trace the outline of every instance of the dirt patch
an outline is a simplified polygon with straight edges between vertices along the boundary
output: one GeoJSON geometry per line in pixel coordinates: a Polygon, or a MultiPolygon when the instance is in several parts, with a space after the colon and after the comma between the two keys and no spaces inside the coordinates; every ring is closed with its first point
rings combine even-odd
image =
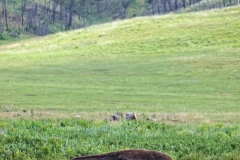
{"type": "Polygon", "coordinates": [[[34,110],[33,116],[31,112],[32,111],[27,110],[26,112],[20,111],[18,111],[0,112],[0,119],[3,118],[13,118],[11,117],[18,118],[24,118],[29,119],[29,118],[33,119],[46,118],[68,118],[65,114],[52,112],[44,111],[36,111],[34,110]]]}
{"type": "Polygon", "coordinates": [[[165,154],[160,152],[155,151],[141,150],[125,150],[123,151],[113,152],[104,154],[89,156],[78,157],[71,160],[172,160],[172,158],[165,154]]]}

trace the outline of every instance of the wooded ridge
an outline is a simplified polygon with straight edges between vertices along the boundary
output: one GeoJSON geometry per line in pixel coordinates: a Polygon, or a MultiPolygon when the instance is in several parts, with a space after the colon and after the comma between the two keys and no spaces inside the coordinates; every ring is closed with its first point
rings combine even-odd
{"type": "Polygon", "coordinates": [[[212,8],[218,8],[237,4],[238,0],[213,0],[209,1],[193,0],[0,0],[0,40],[8,39],[11,37],[18,37],[23,32],[38,35],[45,35],[61,31],[81,28],[95,24],[130,18],[140,16],[145,16],[159,14],[165,14],[170,12],[191,11],[191,6],[195,6],[194,11],[212,8]],[[196,4],[206,3],[202,5],[196,9],[196,4]]]}

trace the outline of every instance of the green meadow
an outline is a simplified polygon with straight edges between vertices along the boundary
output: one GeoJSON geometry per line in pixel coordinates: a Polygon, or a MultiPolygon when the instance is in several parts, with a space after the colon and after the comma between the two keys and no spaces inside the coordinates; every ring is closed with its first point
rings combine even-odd
{"type": "Polygon", "coordinates": [[[4,159],[55,159],[68,159],[77,156],[134,148],[159,150],[167,153],[175,159],[239,159],[240,127],[240,14],[239,7],[232,7],[224,9],[180,14],[169,14],[161,16],[143,17],[109,23],[78,30],[59,33],[44,37],[32,38],[11,42],[4,42],[0,47],[0,132],[0,143],[5,144],[0,149],[0,153],[4,159]],[[105,120],[117,111],[128,112],[136,112],[139,122],[127,122],[113,123],[105,120]],[[80,115],[84,119],[76,121],[76,115],[80,115]],[[114,138],[119,133],[119,143],[114,138]],[[37,142],[32,144],[32,141],[39,141],[39,147],[37,142]],[[156,122],[146,122],[149,119],[156,122]],[[79,137],[78,132],[83,132],[79,137]]]}

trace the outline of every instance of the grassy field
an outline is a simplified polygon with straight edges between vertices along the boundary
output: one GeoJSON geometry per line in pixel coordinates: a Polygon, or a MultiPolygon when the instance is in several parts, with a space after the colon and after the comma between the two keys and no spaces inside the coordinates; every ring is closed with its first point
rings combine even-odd
{"type": "Polygon", "coordinates": [[[83,155],[134,148],[159,150],[168,153],[175,159],[239,159],[240,133],[239,124],[240,106],[240,46],[239,39],[240,35],[239,6],[225,9],[183,14],[173,14],[161,16],[145,17],[111,23],[44,37],[34,38],[6,44],[0,46],[0,106],[1,126],[0,143],[4,145],[0,149],[0,154],[4,155],[4,159],[19,159],[18,155],[24,159],[51,159],[55,158],[66,159],[79,155],[83,155]],[[126,122],[114,123],[99,121],[87,121],[74,119],[77,114],[86,119],[105,119],[117,111],[128,112],[135,111],[141,121],[137,123],[126,122]],[[40,149],[29,142],[37,139],[40,145],[46,143],[46,148],[40,149]],[[59,136],[60,142],[54,146],[46,142],[51,139],[56,140],[55,134],[59,136]],[[115,144],[114,136],[116,132],[120,134],[119,138],[123,141],[115,144]],[[45,154],[37,156],[37,149],[45,154]],[[155,122],[144,122],[149,117],[155,122]],[[69,154],[65,149],[69,142],[69,154]],[[109,135],[107,132],[108,128],[113,128],[109,135]],[[122,125],[131,125],[123,130],[122,125]],[[84,129],[84,135],[77,136],[84,129]],[[91,139],[83,139],[89,136],[95,136],[91,139]],[[168,129],[162,129],[162,125],[166,125],[168,129]],[[22,118],[35,119],[27,121],[22,118]],[[129,135],[131,140],[127,142],[129,135]],[[34,149],[28,151],[28,147],[34,149]],[[82,148],[77,149],[81,144],[82,148]],[[29,136],[24,138],[24,134],[29,136]]]}
{"type": "Polygon", "coordinates": [[[77,111],[82,112],[106,112],[113,113],[118,110],[125,111],[168,113],[199,113],[210,117],[207,113],[227,115],[222,118],[229,117],[236,121],[240,111],[239,84],[240,75],[239,71],[240,65],[240,45],[239,40],[240,34],[239,9],[235,7],[221,10],[184,14],[149,17],[138,18],[124,21],[120,21],[76,31],[60,33],[50,36],[30,39],[0,46],[0,89],[0,109],[11,108],[15,110],[23,109],[30,111],[31,107],[36,110],[59,111],[73,113],[77,111]]]}

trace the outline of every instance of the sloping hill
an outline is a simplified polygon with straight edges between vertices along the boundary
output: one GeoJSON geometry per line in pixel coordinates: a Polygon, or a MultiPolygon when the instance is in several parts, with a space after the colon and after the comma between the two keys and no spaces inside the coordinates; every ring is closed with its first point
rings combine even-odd
{"type": "MultiPolygon", "coordinates": [[[[21,53],[28,58],[29,55],[30,59],[26,59],[27,63],[31,61],[31,58],[45,58],[45,60],[53,60],[56,62],[63,59],[67,61],[71,59],[78,59],[79,57],[86,56],[90,57],[97,56],[126,55],[130,56],[135,55],[147,55],[151,54],[158,55],[174,53],[174,56],[181,54],[194,54],[197,52],[201,52],[212,50],[216,52],[226,52],[223,50],[231,50],[235,52],[240,46],[239,40],[240,34],[239,11],[238,7],[221,10],[216,10],[204,12],[185,14],[172,14],[164,16],[142,17],[129,20],[121,21],[90,27],[86,29],[82,29],[69,32],[64,32],[42,38],[34,38],[29,40],[23,41],[9,45],[0,46],[2,59],[12,57],[18,62],[18,57],[22,57],[21,53]]],[[[2,65],[9,64],[9,61],[5,61],[2,65]]],[[[20,63],[16,63],[13,65],[23,65],[20,63]]],[[[41,60],[38,61],[42,64],[41,60]]]]}
{"type": "Polygon", "coordinates": [[[28,109],[32,107],[37,109],[48,110],[66,110],[71,112],[76,110],[96,112],[95,111],[113,112],[117,110],[149,112],[175,112],[212,113],[211,118],[218,117],[218,113],[230,112],[225,118],[233,118],[239,116],[239,100],[240,58],[240,11],[238,7],[226,8],[227,9],[184,14],[171,14],[162,16],[144,17],[110,23],[68,32],[64,32],[49,36],[22,41],[0,47],[0,87],[1,107],[24,108],[28,109]]]}

